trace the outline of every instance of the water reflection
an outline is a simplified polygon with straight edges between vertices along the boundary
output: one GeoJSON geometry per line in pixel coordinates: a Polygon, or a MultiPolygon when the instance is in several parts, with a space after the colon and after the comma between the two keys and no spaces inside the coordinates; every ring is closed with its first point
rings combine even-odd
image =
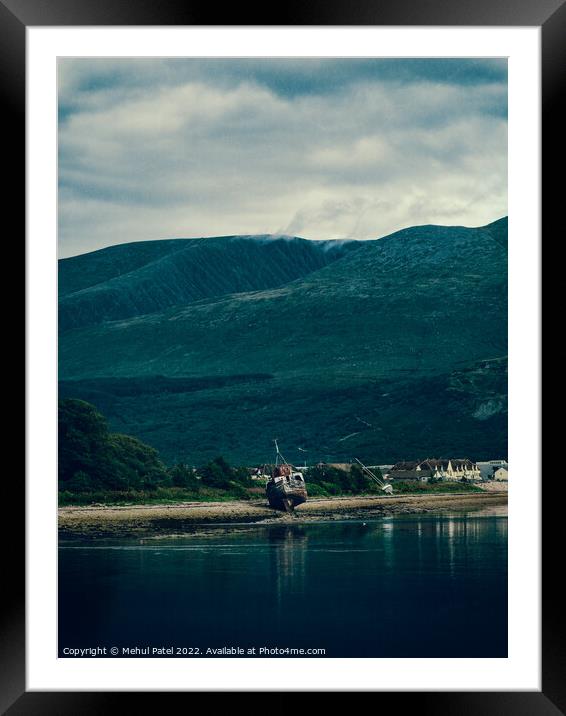
{"type": "Polygon", "coordinates": [[[448,515],[440,519],[436,516],[430,516],[397,518],[373,522],[366,535],[372,543],[376,559],[381,561],[381,569],[389,573],[401,570],[409,563],[412,570],[425,573],[438,572],[446,573],[455,579],[462,570],[476,568],[478,561],[478,551],[486,552],[506,546],[508,523],[506,518],[474,518],[467,515],[448,515]]]}
{"type": "Polygon", "coordinates": [[[91,643],[141,645],[184,642],[199,645],[281,645],[328,648],[328,656],[418,657],[505,656],[507,652],[507,522],[506,518],[429,514],[370,520],[311,524],[288,524],[215,531],[180,539],[130,543],[61,546],[59,561],[59,621],[61,645],[83,646],[91,643]]]}
{"type": "Polygon", "coordinates": [[[382,525],[382,537],[384,546],[385,564],[388,571],[392,571],[394,569],[395,559],[394,534],[394,529],[395,525],[393,521],[385,521],[382,525]]]}
{"type": "Polygon", "coordinates": [[[302,528],[297,526],[286,525],[273,527],[268,530],[268,539],[270,547],[270,563],[272,579],[275,585],[275,595],[278,615],[280,616],[285,605],[287,597],[300,596],[305,593],[306,561],[308,538],[306,531],[302,528]]]}

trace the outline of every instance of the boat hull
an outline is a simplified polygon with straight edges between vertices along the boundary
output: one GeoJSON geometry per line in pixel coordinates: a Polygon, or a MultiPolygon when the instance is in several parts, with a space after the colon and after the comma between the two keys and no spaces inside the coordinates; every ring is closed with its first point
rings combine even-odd
{"type": "Polygon", "coordinates": [[[307,501],[307,493],[304,485],[298,486],[281,483],[277,483],[269,482],[266,487],[266,492],[269,504],[273,508],[285,511],[293,511],[295,507],[307,501]]]}

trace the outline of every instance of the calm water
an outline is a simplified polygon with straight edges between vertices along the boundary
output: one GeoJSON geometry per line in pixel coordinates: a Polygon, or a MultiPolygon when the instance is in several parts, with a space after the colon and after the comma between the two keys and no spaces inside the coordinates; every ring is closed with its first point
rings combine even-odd
{"type": "Polygon", "coordinates": [[[328,657],[505,657],[507,653],[507,517],[470,515],[406,516],[372,521],[245,528],[228,534],[210,531],[207,535],[180,539],[61,545],[59,555],[59,654],[66,647],[197,647],[204,656],[207,648],[240,647],[324,648],[328,657]]]}

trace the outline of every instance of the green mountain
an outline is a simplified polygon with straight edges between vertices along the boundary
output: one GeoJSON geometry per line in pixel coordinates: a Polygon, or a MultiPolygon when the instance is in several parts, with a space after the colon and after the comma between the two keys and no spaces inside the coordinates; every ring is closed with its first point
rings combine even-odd
{"type": "Polygon", "coordinates": [[[166,459],[197,463],[221,453],[233,463],[252,463],[270,458],[273,438],[278,437],[289,461],[342,460],[355,456],[372,463],[439,455],[468,456],[476,459],[507,455],[507,218],[481,228],[425,226],[407,229],[376,241],[340,243],[240,237],[131,244],[61,262],[60,395],[90,401],[109,417],[112,430],[129,433],[158,448],[166,459]],[[116,266],[107,255],[116,252],[116,266]]]}
{"type": "Polygon", "coordinates": [[[310,241],[296,237],[275,238],[267,236],[240,237],[232,236],[206,239],[183,239],[143,242],[114,246],[88,254],[63,260],[59,264],[59,331],[161,311],[172,306],[182,306],[197,300],[230,294],[277,287],[304,276],[334,261],[357,246],[357,242],[310,241]]]}

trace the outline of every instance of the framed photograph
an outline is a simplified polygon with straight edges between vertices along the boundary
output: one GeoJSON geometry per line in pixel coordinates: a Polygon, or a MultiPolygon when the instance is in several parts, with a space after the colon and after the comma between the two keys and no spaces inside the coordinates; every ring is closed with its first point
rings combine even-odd
{"type": "MultiPolygon", "coordinates": [[[[299,11],[277,23],[246,24],[246,15],[215,25],[204,8],[116,4],[1,2],[4,91],[13,124],[6,136],[19,137],[26,152],[27,461],[25,550],[12,553],[23,581],[4,617],[2,708],[8,713],[99,713],[165,692],[274,692],[377,691],[381,698],[403,698],[429,713],[562,713],[566,707],[563,683],[564,641],[552,603],[541,604],[542,526],[540,407],[541,111],[548,147],[560,147],[555,106],[563,83],[565,6],[440,5],[299,11]]],[[[545,539],[554,539],[557,521],[545,507],[545,539]]],[[[14,206],[23,205],[23,183],[14,186],[14,206]]],[[[546,150],[545,171],[560,153],[546,150]]]]}

